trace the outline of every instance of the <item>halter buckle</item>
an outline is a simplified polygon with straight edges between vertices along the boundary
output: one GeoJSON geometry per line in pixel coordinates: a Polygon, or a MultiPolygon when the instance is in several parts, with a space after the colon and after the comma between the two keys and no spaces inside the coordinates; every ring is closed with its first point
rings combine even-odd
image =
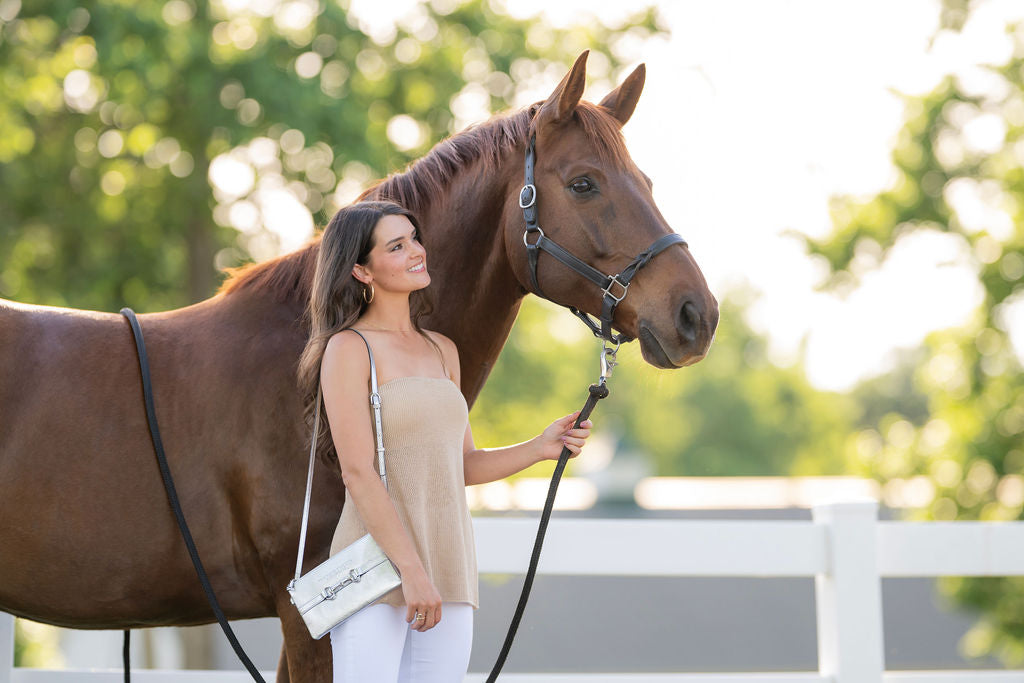
{"type": "Polygon", "coordinates": [[[545,235],[542,229],[538,226],[532,229],[528,228],[528,229],[524,231],[523,239],[524,245],[529,246],[535,246],[541,240],[539,239],[545,236],[545,235]],[[527,235],[531,232],[538,232],[539,234],[538,242],[536,242],[532,245],[527,242],[527,235]]]}
{"type": "Polygon", "coordinates": [[[623,283],[616,278],[621,274],[617,273],[611,276],[607,287],[602,290],[605,296],[607,296],[613,299],[618,303],[623,299],[624,299],[628,291],[629,283],[623,283]],[[618,284],[622,289],[621,296],[616,297],[610,290],[614,284],[618,284]]]}
{"type": "Polygon", "coordinates": [[[536,204],[537,192],[535,185],[531,183],[523,186],[519,196],[519,207],[524,210],[533,206],[536,204]],[[528,201],[524,198],[529,190],[529,197],[528,201]]]}

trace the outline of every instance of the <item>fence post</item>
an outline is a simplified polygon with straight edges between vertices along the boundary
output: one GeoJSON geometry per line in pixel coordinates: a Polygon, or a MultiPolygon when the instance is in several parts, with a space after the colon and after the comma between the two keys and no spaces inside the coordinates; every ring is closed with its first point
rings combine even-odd
{"type": "Polygon", "coordinates": [[[819,673],[838,683],[882,683],[884,670],[884,647],[882,613],[881,581],[877,564],[877,525],[878,503],[873,501],[815,505],[812,511],[813,522],[827,526],[828,573],[815,576],[819,666],[819,673]]]}
{"type": "Polygon", "coordinates": [[[0,683],[10,683],[12,676],[12,670],[14,666],[14,625],[15,621],[13,616],[4,612],[0,612],[0,683]]]}

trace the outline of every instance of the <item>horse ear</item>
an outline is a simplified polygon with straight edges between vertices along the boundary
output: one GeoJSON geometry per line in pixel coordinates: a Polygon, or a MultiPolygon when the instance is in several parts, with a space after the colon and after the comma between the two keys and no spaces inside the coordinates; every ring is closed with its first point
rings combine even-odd
{"type": "Polygon", "coordinates": [[[564,121],[571,115],[581,98],[584,90],[587,58],[590,50],[585,50],[577,59],[570,71],[562,80],[543,104],[538,115],[538,120],[554,123],[564,121]]]}
{"type": "Polygon", "coordinates": [[[630,119],[642,90],[645,80],[645,64],[640,64],[623,82],[620,86],[613,90],[600,102],[600,106],[609,110],[622,126],[630,119]]]}

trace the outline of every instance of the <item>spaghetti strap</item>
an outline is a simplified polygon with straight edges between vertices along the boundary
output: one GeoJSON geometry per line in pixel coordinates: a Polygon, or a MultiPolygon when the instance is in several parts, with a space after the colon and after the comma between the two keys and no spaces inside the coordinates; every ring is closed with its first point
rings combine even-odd
{"type": "MultiPolygon", "coordinates": [[[[445,361],[438,345],[424,330],[423,334],[427,337],[428,341],[438,354],[441,362],[443,372],[446,378],[450,378],[445,361]]],[[[359,332],[353,327],[343,328],[346,329],[350,329],[358,334],[359,332]]]]}
{"type": "Polygon", "coordinates": [[[439,346],[433,339],[429,339],[429,334],[428,338],[431,344],[439,355],[441,361],[442,367],[445,377],[450,378],[449,374],[448,374],[446,365],[444,361],[443,355],[440,350],[439,346]]]}

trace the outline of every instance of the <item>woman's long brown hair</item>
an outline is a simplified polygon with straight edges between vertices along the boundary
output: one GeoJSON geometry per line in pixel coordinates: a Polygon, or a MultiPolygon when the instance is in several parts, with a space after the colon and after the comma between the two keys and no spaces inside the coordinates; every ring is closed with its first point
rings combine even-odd
{"type": "MultiPolygon", "coordinates": [[[[297,376],[299,388],[304,401],[304,418],[311,435],[322,357],[327,344],[333,335],[353,325],[364,313],[368,305],[364,298],[365,285],[351,274],[355,264],[365,265],[376,242],[375,229],[381,218],[390,215],[405,215],[422,236],[421,226],[411,211],[396,203],[388,201],[364,201],[339,209],[322,233],[309,302],[305,315],[311,332],[298,364],[297,376]]],[[[413,328],[440,351],[435,342],[423,331],[419,320],[433,311],[433,300],[425,288],[410,293],[410,315],[413,328]]],[[[335,458],[336,453],[325,411],[321,408],[320,430],[318,438],[317,452],[320,457],[335,458]]]]}

